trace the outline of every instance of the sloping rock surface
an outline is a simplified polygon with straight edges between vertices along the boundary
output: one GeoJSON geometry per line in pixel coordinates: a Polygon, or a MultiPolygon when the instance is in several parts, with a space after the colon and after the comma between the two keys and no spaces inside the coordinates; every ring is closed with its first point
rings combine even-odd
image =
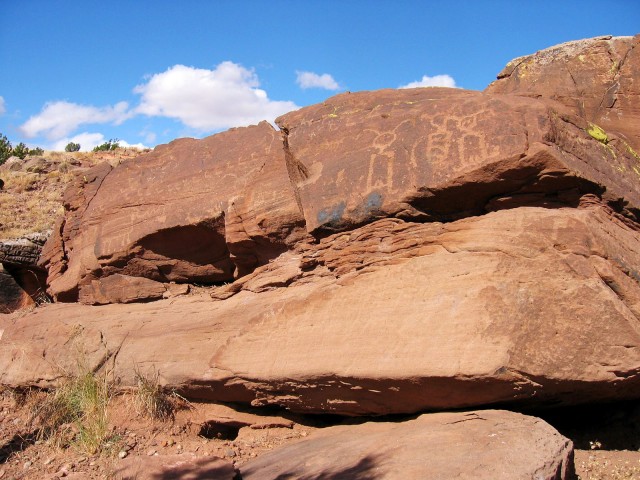
{"type": "Polygon", "coordinates": [[[100,308],[62,304],[43,307],[27,317],[3,322],[0,383],[11,385],[50,385],[76,365],[77,359],[68,352],[86,352],[84,362],[93,369],[107,363],[123,384],[134,385],[135,364],[156,366],[163,383],[192,398],[283,406],[299,412],[330,412],[349,415],[401,413],[492,404],[568,404],[637,397],[640,386],[640,290],[637,283],[640,254],[636,230],[605,206],[586,203],[581,209],[526,207],[506,210],[449,223],[413,223],[395,219],[380,220],[350,232],[329,237],[300,255],[283,256],[249,279],[238,292],[219,302],[193,297],[143,305],[110,305],[100,308]],[[260,283],[266,276],[272,283],[260,283]]]}
{"type": "Polygon", "coordinates": [[[533,97],[542,97],[558,101],[586,120],[600,126],[606,131],[615,131],[633,152],[640,152],[640,74],[640,34],[633,37],[614,37],[608,36],[569,42],[512,60],[498,76],[497,80],[485,90],[489,93],[511,93],[533,97]]]}
{"type": "Polygon", "coordinates": [[[355,426],[343,426],[328,428],[303,441],[280,448],[240,467],[242,480],[309,479],[423,479],[497,480],[536,479],[555,480],[574,479],[572,443],[541,420],[510,412],[493,410],[475,412],[430,414],[421,416],[414,420],[400,423],[367,423],[355,426]]]}

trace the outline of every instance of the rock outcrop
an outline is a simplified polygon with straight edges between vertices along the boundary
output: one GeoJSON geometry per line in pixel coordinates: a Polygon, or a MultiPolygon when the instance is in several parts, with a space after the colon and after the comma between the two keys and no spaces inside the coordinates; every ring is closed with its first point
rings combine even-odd
{"type": "MultiPolygon", "coordinates": [[[[516,408],[548,407],[640,398],[640,167],[637,99],[638,37],[594,39],[562,45],[513,62],[484,93],[438,88],[347,93],[278,118],[279,132],[267,124],[235,129],[200,140],[182,139],[114,167],[105,163],[78,176],[65,196],[65,215],[44,248],[41,262],[48,270],[49,293],[59,302],[22,317],[0,317],[0,384],[51,387],[76,366],[75,352],[82,351],[84,365],[93,371],[108,368],[122,385],[134,385],[136,364],[155,369],[162,384],[189,398],[258,406],[279,406],[295,412],[367,416],[493,406],[516,408]],[[174,295],[191,283],[211,285],[210,294],[135,304],[174,295]]],[[[506,413],[473,413],[488,421],[442,421],[446,416],[429,416],[398,426],[362,426],[304,443],[251,465],[246,478],[273,478],[299,470],[312,450],[320,459],[336,459],[332,447],[344,441],[364,456],[388,435],[409,436],[426,449],[428,429],[466,439],[477,425],[484,439],[505,414],[505,424],[537,436],[542,424],[506,413]],[[369,431],[368,440],[355,440],[357,428],[369,431]],[[282,465],[280,455],[300,459],[282,465]]],[[[523,477],[570,478],[570,447],[558,436],[544,433],[551,443],[525,436],[512,441],[554,447],[523,462],[523,477]]],[[[352,456],[339,465],[318,464],[314,474],[361,467],[352,456]]],[[[393,477],[403,456],[393,451],[393,463],[372,462],[393,477]]],[[[480,464],[504,462],[511,450],[492,449],[498,457],[477,458],[480,464]]]]}
{"type": "Polygon", "coordinates": [[[5,330],[0,351],[1,384],[48,386],[77,363],[69,348],[86,352],[88,367],[97,368],[109,359],[110,370],[125,384],[134,384],[134,364],[156,365],[165,384],[192,398],[283,406],[299,412],[329,412],[350,415],[404,413],[505,403],[512,405],[554,405],[637,398],[640,387],[640,333],[637,317],[640,313],[640,291],[637,282],[640,249],[632,222],[597,203],[585,202],[580,209],[531,207],[503,210],[450,223],[415,223],[386,218],[347,233],[335,234],[299,255],[283,256],[249,277],[236,295],[218,302],[192,297],[139,306],[111,305],[100,308],[59,304],[35,311],[26,321],[18,320],[5,330]],[[46,346],[32,339],[47,338],[46,346]]]}
{"type": "Polygon", "coordinates": [[[355,426],[343,426],[328,428],[308,439],[276,450],[242,466],[240,478],[244,480],[271,480],[292,478],[337,479],[448,479],[452,478],[498,480],[527,479],[574,480],[573,445],[542,420],[506,411],[486,410],[475,412],[423,415],[414,420],[398,423],[367,423],[355,426]]]}
{"type": "Polygon", "coordinates": [[[570,42],[512,60],[485,91],[489,93],[509,93],[558,101],[585,120],[590,123],[589,129],[593,135],[605,139],[609,131],[615,132],[617,141],[639,160],[640,144],[640,86],[637,81],[640,76],[640,34],[633,37],[615,37],[607,36],[570,42]]]}
{"type": "Polygon", "coordinates": [[[415,221],[452,221],[498,209],[529,205],[577,206],[582,195],[594,193],[634,220],[640,211],[640,158],[634,150],[637,112],[628,99],[635,95],[632,79],[637,65],[636,38],[577,42],[542,52],[522,60],[484,93],[444,88],[393,90],[341,94],[317,105],[294,111],[277,119],[281,133],[266,123],[251,127],[235,129],[201,140],[181,139],[114,168],[105,163],[79,176],[65,199],[66,215],[44,252],[42,263],[49,269],[50,294],[59,301],[119,302],[117,291],[111,296],[107,277],[114,274],[146,278],[157,282],[204,283],[230,282],[249,273],[311,236],[317,239],[334,232],[347,231],[380,218],[391,217],[415,221]],[[618,84],[616,100],[585,110],[575,106],[588,84],[561,94],[567,62],[585,63],[585,76],[602,79],[593,88],[594,97],[618,84]],[[605,44],[620,57],[615,75],[605,82],[611,65],[600,58],[605,44]],[[619,122],[602,123],[603,118],[624,118],[624,129],[619,122]],[[98,300],[92,295],[97,289],[103,293],[98,300]]]}

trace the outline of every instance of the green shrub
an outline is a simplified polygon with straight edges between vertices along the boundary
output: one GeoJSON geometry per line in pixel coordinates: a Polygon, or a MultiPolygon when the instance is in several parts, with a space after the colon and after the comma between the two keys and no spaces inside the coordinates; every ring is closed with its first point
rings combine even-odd
{"type": "Polygon", "coordinates": [[[13,148],[12,155],[18,157],[18,158],[23,159],[30,153],[28,148],[24,143],[20,143],[15,147],[13,148]]]}
{"type": "Polygon", "coordinates": [[[0,166],[11,156],[13,151],[12,146],[6,136],[0,134],[0,166]]]}
{"type": "Polygon", "coordinates": [[[117,139],[112,139],[100,145],[96,146],[93,150],[94,152],[105,151],[111,151],[115,150],[120,147],[120,146],[117,139]]]}
{"type": "Polygon", "coordinates": [[[38,147],[29,150],[29,155],[38,156],[40,156],[44,154],[44,150],[42,148],[38,147]]]}
{"type": "Polygon", "coordinates": [[[78,143],[71,142],[66,145],[65,150],[67,152],[76,152],[80,150],[81,146],[79,143],[78,143]]]}

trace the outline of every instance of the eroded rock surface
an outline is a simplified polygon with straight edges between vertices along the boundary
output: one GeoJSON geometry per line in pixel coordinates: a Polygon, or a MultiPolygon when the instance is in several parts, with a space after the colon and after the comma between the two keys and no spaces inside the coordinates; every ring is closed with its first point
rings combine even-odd
{"type": "Polygon", "coordinates": [[[625,143],[624,147],[633,149],[637,158],[640,147],[640,85],[637,80],[640,76],[640,34],[633,37],[614,37],[608,36],[569,42],[512,60],[498,76],[497,80],[485,90],[490,93],[507,93],[552,99],[561,103],[586,120],[603,128],[606,132],[614,130],[625,143]]]}
{"type": "Polygon", "coordinates": [[[403,479],[412,478],[478,480],[546,479],[551,480],[574,480],[572,443],[540,419],[504,411],[486,410],[476,412],[428,414],[414,420],[398,423],[366,423],[361,425],[332,427],[316,433],[311,438],[277,449],[240,467],[242,480],[271,480],[289,478],[324,478],[403,479]]]}
{"type": "Polygon", "coordinates": [[[242,288],[222,301],[191,297],[143,305],[109,305],[98,308],[79,305],[51,305],[23,318],[3,322],[5,330],[0,351],[1,384],[47,386],[76,365],[68,349],[85,352],[87,365],[97,367],[107,362],[123,384],[134,385],[134,365],[142,364],[156,367],[164,384],[192,398],[283,406],[298,412],[330,412],[349,415],[404,413],[502,403],[526,405],[569,404],[637,397],[640,386],[640,290],[637,283],[640,252],[635,224],[606,207],[586,200],[580,209],[527,207],[505,210],[449,223],[415,223],[389,218],[327,238],[301,255],[283,256],[253,276],[247,276],[242,288]],[[280,281],[261,283],[261,278],[280,281]],[[32,339],[46,339],[46,345],[32,339]]]}
{"type": "Polygon", "coordinates": [[[266,122],[257,126],[235,129],[202,140],[182,139],[157,148],[148,155],[124,162],[116,168],[103,164],[79,176],[65,197],[66,217],[43,253],[43,264],[49,268],[50,293],[60,301],[76,301],[85,287],[90,288],[94,281],[116,273],[163,282],[184,282],[207,283],[229,281],[278,255],[300,236],[301,217],[288,181],[280,135],[266,122]]]}
{"type": "MultiPolygon", "coordinates": [[[[212,284],[237,280],[300,244],[340,231],[348,231],[381,218],[397,218],[413,221],[451,221],[500,209],[531,205],[576,207],[585,193],[598,195],[618,211],[636,220],[640,209],[640,158],[637,153],[637,100],[638,37],[594,39],[566,44],[515,60],[484,93],[444,88],[393,90],[340,94],[320,104],[294,111],[277,119],[281,133],[268,124],[230,130],[201,140],[181,139],[113,168],[106,163],[80,175],[65,197],[66,216],[45,248],[42,262],[49,270],[50,293],[59,301],[92,301],[94,292],[111,275],[117,274],[163,282],[212,284]]],[[[121,297],[104,295],[104,302],[119,302],[121,297]]],[[[145,300],[144,289],[132,296],[145,300]]]]}

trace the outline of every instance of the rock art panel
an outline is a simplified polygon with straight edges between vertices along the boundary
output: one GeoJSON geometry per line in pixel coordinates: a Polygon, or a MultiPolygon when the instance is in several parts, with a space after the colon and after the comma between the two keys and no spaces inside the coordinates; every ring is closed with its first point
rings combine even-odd
{"type": "Polygon", "coordinates": [[[572,206],[583,193],[607,193],[608,197],[635,213],[640,203],[636,169],[640,173],[640,161],[620,142],[603,145],[587,133],[587,122],[564,111],[562,105],[511,95],[491,95],[455,89],[429,88],[340,94],[317,105],[286,114],[276,120],[285,133],[289,161],[301,172],[296,187],[309,231],[317,235],[350,229],[377,219],[391,216],[422,221],[447,221],[486,213],[488,204],[494,197],[531,195],[572,206]],[[575,195],[557,195],[573,191],[575,195]]]}

